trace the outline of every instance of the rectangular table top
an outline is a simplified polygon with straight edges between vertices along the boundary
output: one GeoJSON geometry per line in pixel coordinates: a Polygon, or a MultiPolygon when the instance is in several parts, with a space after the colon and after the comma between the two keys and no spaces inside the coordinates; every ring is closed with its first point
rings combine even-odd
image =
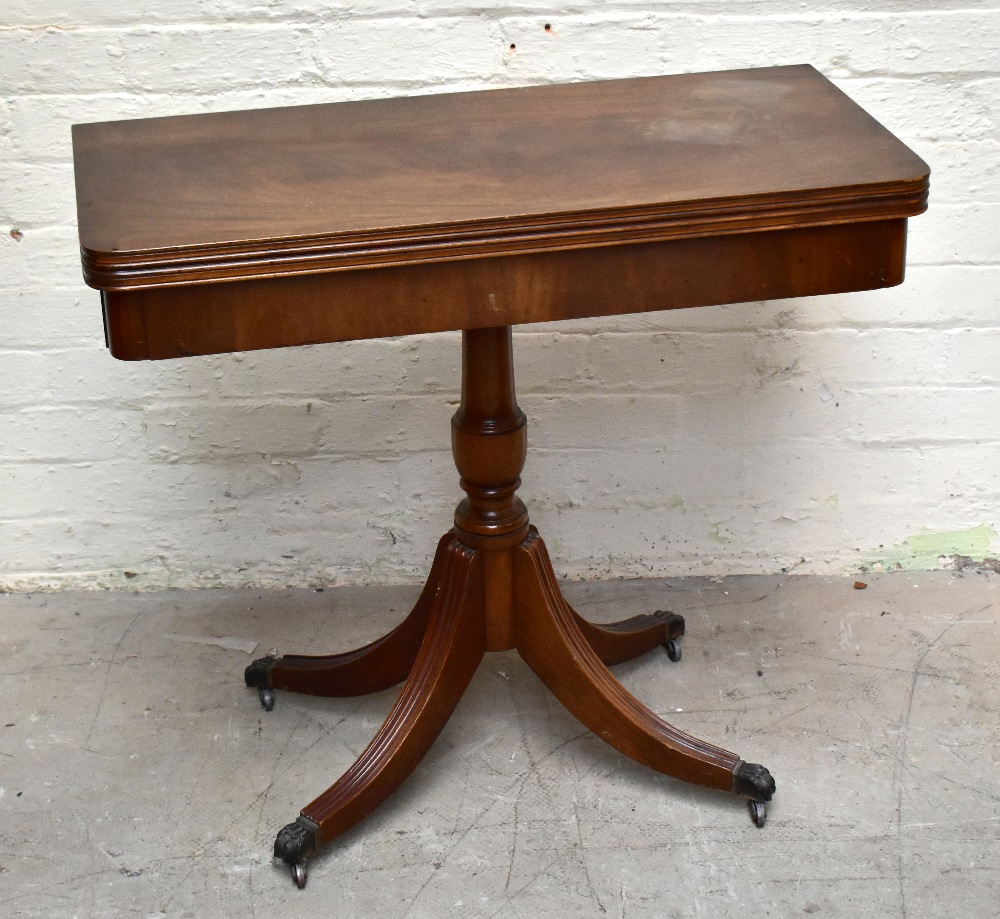
{"type": "Polygon", "coordinates": [[[101,290],[109,349],[122,359],[153,359],[861,290],[898,284],[903,278],[907,218],[926,208],[928,166],[813,68],[792,66],[76,125],[73,132],[81,251],[86,282],[101,290]]]}
{"type": "Polygon", "coordinates": [[[78,125],[73,130],[80,237],[86,283],[101,289],[118,291],[580,248],[911,216],[925,208],[928,166],[809,65],[362,101],[78,125]]]}

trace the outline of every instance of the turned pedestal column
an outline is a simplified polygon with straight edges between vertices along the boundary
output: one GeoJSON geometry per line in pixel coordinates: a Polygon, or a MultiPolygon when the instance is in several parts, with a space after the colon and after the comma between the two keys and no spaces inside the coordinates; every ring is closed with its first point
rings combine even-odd
{"type": "Polygon", "coordinates": [[[662,610],[600,627],[580,617],[562,597],[541,537],[529,523],[526,507],[517,494],[527,449],[526,417],[516,403],[510,326],[463,331],[462,399],[452,422],[452,451],[466,497],[457,506],[454,528],[441,539],[426,585],[410,615],[388,635],[356,651],[330,656],[286,656],[257,660],[246,670],[246,685],[259,689],[264,708],[272,708],[275,688],[332,697],[372,692],[403,682],[401,694],[378,733],[352,767],[277,835],[274,854],[288,863],[299,886],[306,884],[305,860],[374,809],[411,774],[451,715],[486,651],[516,650],[542,681],[580,722],[627,756],[677,778],[747,797],[755,823],[764,825],[764,806],[776,787],[767,770],[680,731],[662,720],[623,688],[606,667],[663,646],[676,661],[685,624],[680,616],[662,610]]]}

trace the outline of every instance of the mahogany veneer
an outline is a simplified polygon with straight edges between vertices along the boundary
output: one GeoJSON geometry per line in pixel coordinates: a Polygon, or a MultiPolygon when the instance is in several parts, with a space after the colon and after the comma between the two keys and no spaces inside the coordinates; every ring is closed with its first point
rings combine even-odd
{"type": "Polygon", "coordinates": [[[903,278],[907,218],[925,209],[929,171],[923,162],[811,67],[795,66],[118,122],[74,126],[79,225],[85,280],[102,292],[108,346],[119,359],[153,359],[463,329],[462,403],[452,422],[452,448],[465,496],[439,545],[426,586],[411,614],[389,635],[359,650],[331,656],[265,658],[248,667],[246,681],[270,707],[274,688],[332,696],[370,692],[403,682],[402,694],[378,734],[351,769],[278,834],[275,850],[303,886],[306,859],[377,806],[412,772],[449,717],[486,651],[515,648],[571,713],[623,753],[664,773],[746,797],[759,826],[775,785],[766,769],[672,728],[623,689],[606,668],[663,644],[676,659],[683,619],[664,611],[601,627],[585,621],[562,598],[545,550],[517,493],[527,445],[526,419],[516,404],[510,329],[513,324],[869,289],[898,284],[903,278]]]}

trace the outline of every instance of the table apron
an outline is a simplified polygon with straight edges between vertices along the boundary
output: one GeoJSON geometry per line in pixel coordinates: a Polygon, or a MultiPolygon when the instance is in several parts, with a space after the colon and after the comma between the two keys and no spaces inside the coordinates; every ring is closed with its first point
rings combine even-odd
{"type": "Polygon", "coordinates": [[[126,360],[162,359],[340,341],[530,323],[867,290],[899,284],[904,277],[906,218],[880,220],[488,258],[463,259],[419,265],[382,267],[102,293],[108,346],[115,357],[126,360]]]}

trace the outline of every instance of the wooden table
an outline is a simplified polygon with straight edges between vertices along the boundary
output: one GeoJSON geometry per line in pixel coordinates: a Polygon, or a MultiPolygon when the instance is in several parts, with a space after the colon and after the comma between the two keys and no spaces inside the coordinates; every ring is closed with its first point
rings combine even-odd
{"type": "Polygon", "coordinates": [[[425,588],[410,615],[388,635],[354,652],[322,657],[283,656],[254,662],[244,677],[270,709],[275,688],[331,696],[362,694],[403,683],[401,695],[379,732],[352,768],[278,834],[275,851],[303,886],[307,858],[378,806],[413,771],[451,714],[486,651],[515,649],[579,721],[626,755],[663,773],[747,798],[758,826],[776,785],[765,768],[671,727],[621,687],[606,667],[663,645],[677,659],[682,617],[661,611],[601,627],[584,620],[562,598],[543,544],[516,492],[526,453],[526,420],[515,399],[510,327],[514,324],[871,289],[898,284],[903,278],[907,218],[925,210],[928,166],[811,67],[796,66],[79,125],[73,131],[84,279],[101,291],[108,347],[118,359],[153,359],[463,329],[461,404],[452,421],[452,448],[463,491],[452,529],[441,539],[425,588]]]}

